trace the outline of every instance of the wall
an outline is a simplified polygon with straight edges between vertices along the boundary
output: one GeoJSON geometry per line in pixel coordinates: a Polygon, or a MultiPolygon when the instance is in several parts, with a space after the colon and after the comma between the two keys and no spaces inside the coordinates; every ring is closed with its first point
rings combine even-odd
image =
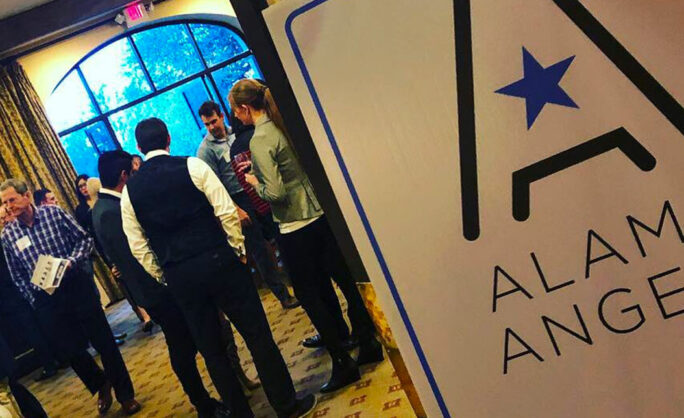
{"type": "MultiPolygon", "coordinates": [[[[44,103],[56,85],[71,67],[81,58],[89,52],[107,40],[124,32],[124,27],[112,22],[89,31],[22,57],[18,61],[24,68],[39,96],[44,103]]],[[[151,20],[156,20],[174,16],[189,14],[219,14],[231,16],[236,16],[228,0],[168,0],[156,5],[150,16],[151,20]]]]}

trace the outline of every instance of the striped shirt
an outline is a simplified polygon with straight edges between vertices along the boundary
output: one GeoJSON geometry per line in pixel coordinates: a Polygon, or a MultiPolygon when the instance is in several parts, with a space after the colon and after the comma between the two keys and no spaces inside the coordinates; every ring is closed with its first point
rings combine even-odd
{"type": "Polygon", "coordinates": [[[36,295],[44,290],[30,283],[33,271],[40,254],[71,260],[73,267],[89,260],[93,247],[93,240],[81,227],[74,218],[57,206],[46,205],[34,208],[34,222],[32,226],[27,226],[17,219],[7,224],[3,230],[0,238],[12,280],[15,284],[24,298],[33,305],[36,295]]]}
{"type": "Polygon", "coordinates": [[[244,153],[247,159],[251,161],[250,142],[254,132],[254,126],[244,126],[235,133],[235,139],[230,146],[230,162],[237,179],[245,192],[246,192],[256,212],[261,216],[270,215],[271,210],[270,205],[259,197],[253,186],[246,182],[244,172],[237,171],[237,164],[235,157],[239,154],[244,153]]]}
{"type": "MultiPolygon", "coordinates": [[[[247,194],[254,208],[258,214],[263,216],[268,214],[271,212],[270,205],[265,201],[260,198],[257,193],[253,186],[246,181],[244,172],[239,172],[237,169],[237,162],[233,159],[231,159],[231,165],[237,177],[237,178],[243,189],[247,194]]],[[[246,151],[245,153],[248,159],[251,159],[251,155],[250,151],[246,151]]]]}

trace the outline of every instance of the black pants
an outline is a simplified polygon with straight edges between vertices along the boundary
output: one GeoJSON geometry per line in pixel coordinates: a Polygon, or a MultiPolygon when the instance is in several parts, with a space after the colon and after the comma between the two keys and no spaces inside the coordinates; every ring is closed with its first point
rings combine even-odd
{"type": "Polygon", "coordinates": [[[270,211],[263,215],[256,213],[256,218],[259,222],[261,226],[262,234],[265,240],[270,242],[275,241],[279,238],[280,234],[279,229],[279,225],[275,221],[271,212],[270,211]]]}
{"type": "Polygon", "coordinates": [[[348,302],[348,314],[354,334],[362,344],[374,337],[375,329],[358,290],[325,217],[322,217],[301,229],[280,236],[281,249],[291,272],[291,278],[295,293],[332,355],[342,352],[342,340],[350,335],[344,319],[337,296],[332,285],[331,278],[336,282],[348,302]]]}
{"type": "Polygon", "coordinates": [[[91,393],[95,394],[107,380],[112,383],[118,402],[123,402],[134,398],[134,389],[128,372],[104,313],[100,305],[92,275],[75,268],[67,272],[59,288],[51,296],[43,292],[37,295],[34,306],[37,318],[44,330],[51,335],[50,339],[58,344],[58,348],[69,361],[73,369],[91,393]],[[101,356],[104,372],[99,367],[87,350],[89,342],[101,356]]]}
{"type": "Polygon", "coordinates": [[[58,353],[54,354],[51,352],[49,342],[38,322],[34,312],[29,303],[25,299],[13,301],[11,304],[3,305],[0,311],[0,320],[3,324],[3,329],[12,329],[21,330],[21,334],[24,339],[33,349],[42,366],[47,370],[54,370],[58,367],[56,356],[59,357],[58,353]]]}
{"type": "Polygon", "coordinates": [[[221,330],[216,308],[221,309],[243,337],[251,354],[269,401],[279,416],[286,416],[296,408],[296,399],[293,384],[284,360],[274,340],[259,297],[246,266],[239,261],[230,247],[226,246],[212,250],[173,266],[165,266],[165,272],[168,286],[183,311],[198,348],[204,359],[213,382],[220,395],[236,417],[253,417],[252,413],[235,374],[226,356],[226,348],[220,335],[221,330]]]}
{"type": "Polygon", "coordinates": [[[24,386],[19,383],[17,379],[14,361],[14,357],[10,348],[3,337],[0,335],[0,378],[7,377],[10,390],[14,397],[22,415],[27,418],[48,418],[40,403],[24,386]]]}
{"type": "Polygon", "coordinates": [[[266,247],[266,243],[264,235],[264,228],[246,192],[242,192],[230,196],[235,203],[248,214],[251,220],[251,225],[243,227],[242,230],[245,237],[245,244],[248,255],[253,258],[260,275],[274,295],[282,302],[288,298],[289,294],[284,282],[286,275],[278,270],[266,247]]]}
{"type": "Polygon", "coordinates": [[[217,311],[219,317],[221,328],[221,336],[226,347],[227,355],[233,369],[237,370],[242,367],[237,348],[231,323],[226,317],[223,312],[217,311]]]}
{"type": "Polygon", "coordinates": [[[196,360],[197,348],[193,340],[192,334],[180,308],[169,293],[167,298],[160,297],[158,303],[146,309],[150,316],[161,328],[164,334],[169,353],[170,363],[184,390],[191,402],[200,413],[211,414],[214,407],[211,402],[211,398],[205,388],[198,370],[196,360]]]}

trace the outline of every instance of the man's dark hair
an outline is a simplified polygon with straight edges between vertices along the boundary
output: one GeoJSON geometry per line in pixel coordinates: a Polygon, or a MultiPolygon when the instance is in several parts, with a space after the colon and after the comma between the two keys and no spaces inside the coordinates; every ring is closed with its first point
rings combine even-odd
{"type": "Polygon", "coordinates": [[[198,115],[208,118],[215,114],[218,116],[222,116],[222,111],[220,106],[216,103],[212,101],[205,101],[200,107],[198,111],[198,115]]]}
{"type": "Polygon", "coordinates": [[[34,204],[38,206],[45,198],[47,194],[51,192],[50,190],[46,188],[36,190],[33,194],[34,204]]]}
{"type": "Polygon", "coordinates": [[[146,154],[151,151],[156,150],[165,149],[167,145],[167,140],[169,136],[168,130],[166,124],[160,119],[152,117],[154,118],[145,119],[138,123],[135,130],[135,135],[138,146],[143,153],[146,154]]]}
{"type": "Polygon", "coordinates": [[[98,162],[98,170],[102,187],[110,189],[114,189],[117,185],[119,181],[121,172],[123,171],[130,175],[130,173],[132,166],[132,155],[123,150],[107,151],[100,155],[98,162]]]}
{"type": "Polygon", "coordinates": [[[138,159],[142,161],[142,157],[140,155],[134,154],[132,156],[133,161],[134,159],[138,159]]]}

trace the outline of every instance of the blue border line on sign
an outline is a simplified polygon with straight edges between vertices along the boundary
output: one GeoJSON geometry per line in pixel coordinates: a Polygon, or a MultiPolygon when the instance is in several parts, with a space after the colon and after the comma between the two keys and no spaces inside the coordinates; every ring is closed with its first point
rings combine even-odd
{"type": "Polygon", "coordinates": [[[382,270],[389,288],[422,366],[441,411],[445,417],[451,417],[422,348],[395,284],[379,245],[342,156],[322,105],[314,86],[298,45],[292,31],[292,26],[294,19],[328,0],[315,0],[295,10],[287,18],[285,24],[285,30],[295,57],[331,146],[358,213],[382,270]]]}

